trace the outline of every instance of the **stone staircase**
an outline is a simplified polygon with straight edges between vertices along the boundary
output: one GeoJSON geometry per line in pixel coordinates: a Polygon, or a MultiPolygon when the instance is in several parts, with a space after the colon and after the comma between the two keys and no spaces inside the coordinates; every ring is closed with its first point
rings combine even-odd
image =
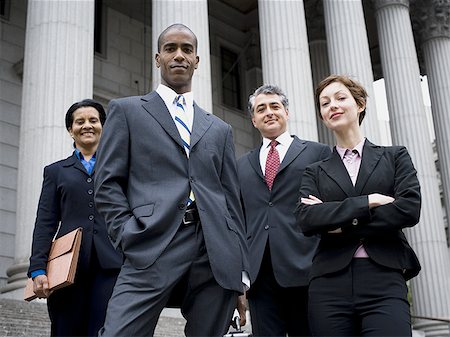
{"type": "MultiPolygon", "coordinates": [[[[45,303],[33,302],[29,302],[7,299],[0,299],[0,337],[46,337],[50,336],[50,324],[48,316],[47,307],[45,303]]],[[[184,335],[184,329],[185,321],[180,315],[168,313],[169,315],[161,315],[159,322],[155,331],[155,337],[178,337],[184,335]]]]}

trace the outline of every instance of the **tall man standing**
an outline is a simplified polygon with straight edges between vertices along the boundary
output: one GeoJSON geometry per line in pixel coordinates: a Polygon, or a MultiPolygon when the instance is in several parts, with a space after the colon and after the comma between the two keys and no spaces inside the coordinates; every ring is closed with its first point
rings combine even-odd
{"type": "Polygon", "coordinates": [[[287,124],[289,115],[287,98],[279,87],[271,85],[262,85],[249,98],[249,109],[254,127],[259,130],[263,139],[262,145],[241,157],[238,162],[238,172],[247,230],[247,236],[249,249],[250,277],[254,282],[248,294],[253,334],[259,336],[310,336],[307,313],[308,272],[319,240],[313,237],[307,238],[296,228],[294,214],[303,172],[307,165],[325,158],[331,154],[330,148],[323,144],[302,140],[288,133],[287,124]]]}
{"type": "Polygon", "coordinates": [[[141,97],[131,97],[110,101],[108,118],[98,152],[95,196],[98,209],[106,220],[110,237],[115,246],[123,251],[125,259],[108,307],[106,320],[99,336],[152,336],[159,316],[175,289],[184,289],[179,299],[183,316],[187,319],[185,330],[186,336],[221,336],[227,331],[238,296],[243,290],[242,275],[247,269],[247,252],[237,178],[235,155],[230,125],[200,108],[194,101],[191,84],[193,74],[198,65],[197,38],[189,28],[181,24],[175,24],[165,29],[159,36],[156,63],[161,72],[162,82],[155,91],[141,97]]]}

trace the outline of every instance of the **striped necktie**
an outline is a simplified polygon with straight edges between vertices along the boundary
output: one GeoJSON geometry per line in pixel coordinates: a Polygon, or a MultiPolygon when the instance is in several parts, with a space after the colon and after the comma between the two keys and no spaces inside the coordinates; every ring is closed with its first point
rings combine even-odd
{"type": "MultiPolygon", "coordinates": [[[[185,109],[186,104],[185,99],[183,95],[179,95],[175,98],[174,103],[176,107],[175,112],[175,122],[183,143],[184,148],[186,152],[188,159],[189,157],[190,149],[190,145],[191,131],[188,126],[187,119],[187,115],[185,109]]],[[[186,202],[188,206],[193,202],[194,202],[195,198],[192,189],[186,202]]]]}

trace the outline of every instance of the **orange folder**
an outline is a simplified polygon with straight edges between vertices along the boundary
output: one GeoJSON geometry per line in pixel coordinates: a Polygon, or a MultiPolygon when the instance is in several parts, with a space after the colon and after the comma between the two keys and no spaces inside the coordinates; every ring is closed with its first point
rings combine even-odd
{"type": "MultiPolygon", "coordinates": [[[[50,290],[53,291],[74,283],[75,275],[77,267],[82,237],[82,228],[80,227],[53,241],[50,251],[47,266],[47,274],[50,290]]],[[[29,277],[24,293],[24,299],[27,301],[31,301],[37,297],[33,290],[33,280],[29,277]]]]}

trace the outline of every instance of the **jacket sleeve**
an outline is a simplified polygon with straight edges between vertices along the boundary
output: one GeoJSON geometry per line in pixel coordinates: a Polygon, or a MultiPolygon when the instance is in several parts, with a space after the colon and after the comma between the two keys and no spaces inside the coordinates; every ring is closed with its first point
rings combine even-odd
{"type": "Polygon", "coordinates": [[[319,165],[307,166],[302,178],[302,184],[300,190],[300,195],[295,212],[296,214],[296,222],[302,231],[307,236],[324,233],[339,228],[343,228],[352,225],[352,221],[356,218],[360,221],[366,222],[370,216],[369,212],[367,196],[348,197],[343,200],[335,201],[327,201],[320,204],[310,205],[301,204],[301,198],[313,195],[322,200],[317,181],[318,177],[319,165]]]}
{"type": "Polygon", "coordinates": [[[221,182],[226,198],[228,210],[237,228],[241,248],[243,249],[243,270],[249,271],[248,258],[248,250],[247,246],[245,222],[241,205],[240,191],[238,174],[237,173],[237,166],[234,146],[231,126],[228,125],[228,129],[226,137],[225,144],[221,175],[221,182]]]}
{"type": "Polygon", "coordinates": [[[411,227],[417,224],[420,218],[421,200],[420,185],[417,177],[417,173],[414,167],[411,159],[405,147],[399,147],[394,156],[395,175],[394,180],[394,202],[381,206],[370,209],[371,218],[369,222],[365,223],[358,229],[363,234],[368,235],[372,234],[379,235],[380,231],[397,231],[407,227],[411,227]]]}
{"type": "Polygon", "coordinates": [[[104,218],[107,225],[109,235],[115,248],[119,247],[124,224],[131,218],[131,212],[126,195],[129,172],[129,128],[123,107],[115,100],[111,100],[108,110],[108,117],[104,126],[98,150],[95,171],[95,201],[97,209],[104,218]]]}
{"type": "Polygon", "coordinates": [[[54,235],[57,231],[61,217],[60,206],[60,196],[57,189],[56,179],[54,170],[57,168],[55,167],[48,166],[44,168],[44,178],[41,193],[39,200],[37,214],[33,233],[32,248],[28,273],[29,277],[31,272],[38,270],[46,270],[48,257],[54,235]]]}

